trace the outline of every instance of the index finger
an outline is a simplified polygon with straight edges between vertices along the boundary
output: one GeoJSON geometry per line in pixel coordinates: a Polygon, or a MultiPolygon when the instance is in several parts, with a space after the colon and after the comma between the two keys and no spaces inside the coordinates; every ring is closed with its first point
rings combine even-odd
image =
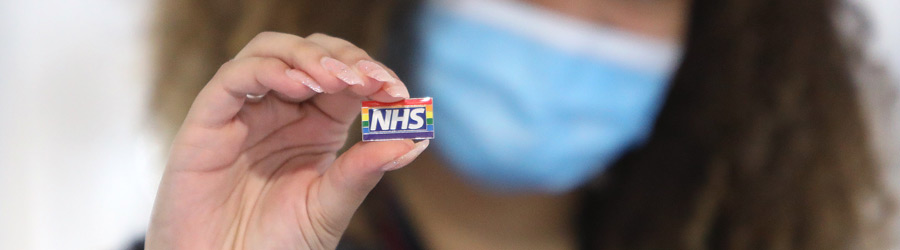
{"type": "Polygon", "coordinates": [[[290,78],[286,73],[290,69],[288,65],[275,58],[267,58],[251,57],[235,59],[225,63],[201,91],[196,98],[185,120],[185,124],[199,125],[205,127],[216,127],[230,122],[241,109],[248,95],[261,95],[273,90],[281,94],[297,100],[305,100],[317,93],[302,83],[290,78]]]}
{"type": "Polygon", "coordinates": [[[350,89],[355,94],[380,102],[393,102],[409,98],[409,94],[405,85],[393,71],[381,63],[376,61],[364,50],[349,42],[343,39],[319,33],[309,35],[306,39],[315,43],[329,51],[334,58],[354,67],[356,71],[368,78],[368,81],[377,84],[369,84],[365,86],[351,86],[350,89]]]}
{"type": "MultiPolygon", "coordinates": [[[[295,35],[283,33],[271,32],[262,32],[252,39],[234,58],[255,57],[270,57],[280,59],[293,68],[297,69],[305,73],[317,82],[326,93],[337,93],[343,90],[350,84],[361,84],[362,82],[356,81],[355,74],[347,74],[344,79],[339,78],[340,74],[333,73],[332,70],[340,70],[325,68],[325,62],[331,62],[327,59],[333,56],[329,51],[316,43],[295,35]]],[[[339,68],[342,65],[335,65],[339,68]]]]}

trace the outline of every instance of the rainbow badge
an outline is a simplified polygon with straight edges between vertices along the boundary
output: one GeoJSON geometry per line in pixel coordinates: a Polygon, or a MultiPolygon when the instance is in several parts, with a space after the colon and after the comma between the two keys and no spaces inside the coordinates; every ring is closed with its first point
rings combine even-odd
{"type": "Polygon", "coordinates": [[[373,101],[366,101],[362,103],[361,121],[362,127],[362,137],[363,141],[375,141],[409,139],[434,139],[434,133],[432,98],[427,97],[423,98],[413,98],[391,103],[384,103],[373,101]]]}

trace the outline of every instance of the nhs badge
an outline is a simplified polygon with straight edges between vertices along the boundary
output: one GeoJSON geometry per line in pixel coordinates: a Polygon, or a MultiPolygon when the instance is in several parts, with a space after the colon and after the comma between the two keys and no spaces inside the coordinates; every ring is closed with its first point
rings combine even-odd
{"type": "Polygon", "coordinates": [[[433,117],[432,98],[426,97],[424,98],[414,98],[392,103],[384,103],[373,101],[366,101],[362,103],[362,108],[361,112],[362,136],[363,141],[376,141],[410,139],[434,139],[434,126],[433,117]]]}

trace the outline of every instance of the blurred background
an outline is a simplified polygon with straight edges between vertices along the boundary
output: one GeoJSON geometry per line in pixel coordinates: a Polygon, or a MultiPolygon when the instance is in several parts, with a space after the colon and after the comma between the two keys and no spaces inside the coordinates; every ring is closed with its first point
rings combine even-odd
{"type": "MultiPolygon", "coordinates": [[[[155,2],[150,0],[98,0],[76,1],[54,0],[1,0],[0,5],[0,141],[0,249],[122,249],[143,235],[150,213],[158,180],[162,169],[165,144],[152,134],[152,119],[147,106],[152,72],[152,26],[155,2]]],[[[873,37],[866,46],[871,59],[886,65],[894,79],[900,79],[900,15],[900,0],[858,0],[871,21],[873,37]]],[[[882,107],[894,113],[893,120],[900,116],[898,107],[882,107]]],[[[890,175],[898,176],[896,169],[892,168],[890,175]]],[[[885,125],[887,129],[898,128],[885,125]]]]}

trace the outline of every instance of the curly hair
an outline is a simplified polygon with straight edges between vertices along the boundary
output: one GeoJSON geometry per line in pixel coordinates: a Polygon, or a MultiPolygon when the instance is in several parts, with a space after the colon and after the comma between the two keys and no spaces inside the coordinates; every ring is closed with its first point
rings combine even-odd
{"type": "MultiPolygon", "coordinates": [[[[587,187],[583,213],[579,214],[586,247],[604,249],[877,249],[882,238],[884,217],[891,215],[893,204],[879,176],[853,72],[858,55],[855,44],[845,39],[834,18],[843,3],[836,0],[692,0],[683,61],[673,81],[649,142],[623,157],[609,172],[587,187]]],[[[269,30],[304,35],[319,31],[341,37],[372,51],[380,51],[392,17],[414,5],[416,1],[312,0],[166,0],[161,7],[159,65],[154,108],[170,131],[181,122],[194,96],[222,63],[226,61],[258,32],[269,30]]]]}

